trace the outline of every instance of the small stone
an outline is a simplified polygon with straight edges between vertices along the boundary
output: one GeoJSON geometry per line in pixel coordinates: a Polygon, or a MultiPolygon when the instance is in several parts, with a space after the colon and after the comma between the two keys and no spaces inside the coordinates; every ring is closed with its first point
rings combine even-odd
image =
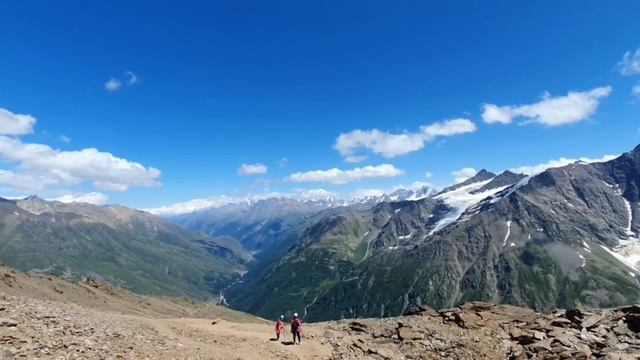
{"type": "Polygon", "coordinates": [[[544,332],[538,331],[534,331],[534,338],[538,340],[542,340],[546,339],[546,334],[544,332]]]}
{"type": "Polygon", "coordinates": [[[529,347],[535,352],[551,351],[551,340],[549,339],[550,340],[541,341],[534,343],[529,347]]]}
{"type": "Polygon", "coordinates": [[[638,358],[630,354],[622,353],[614,353],[610,352],[609,354],[608,352],[604,358],[606,360],[635,360],[638,358]]]}
{"type": "Polygon", "coordinates": [[[18,322],[12,319],[6,318],[0,318],[0,327],[16,327],[18,324],[18,322]]]}
{"type": "Polygon", "coordinates": [[[562,359],[568,359],[572,357],[572,354],[568,351],[564,351],[562,352],[561,352],[557,355],[562,359]]]}
{"type": "Polygon", "coordinates": [[[592,315],[588,316],[582,321],[581,326],[584,328],[590,329],[591,328],[598,324],[604,317],[604,315],[594,314],[596,315],[592,315]]]}
{"type": "Polygon", "coordinates": [[[580,351],[572,354],[572,358],[576,360],[585,360],[589,359],[590,355],[588,353],[581,351],[580,351]]]}
{"type": "Polygon", "coordinates": [[[423,338],[422,334],[418,333],[407,327],[400,327],[397,332],[398,338],[403,341],[405,341],[418,340],[423,338]]]}

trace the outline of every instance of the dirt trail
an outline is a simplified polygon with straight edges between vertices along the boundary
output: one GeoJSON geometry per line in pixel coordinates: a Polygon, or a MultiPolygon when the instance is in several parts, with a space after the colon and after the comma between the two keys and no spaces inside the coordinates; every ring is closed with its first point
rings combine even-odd
{"type": "Polygon", "coordinates": [[[275,341],[273,327],[266,324],[236,323],[223,320],[194,319],[190,318],[178,319],[159,319],[130,316],[126,316],[130,319],[141,322],[155,330],[165,338],[175,342],[191,357],[211,359],[262,359],[269,358],[292,359],[325,359],[332,356],[332,347],[317,340],[320,336],[321,330],[311,326],[305,326],[303,345],[288,345],[291,339],[290,334],[286,334],[280,341],[275,341]]]}

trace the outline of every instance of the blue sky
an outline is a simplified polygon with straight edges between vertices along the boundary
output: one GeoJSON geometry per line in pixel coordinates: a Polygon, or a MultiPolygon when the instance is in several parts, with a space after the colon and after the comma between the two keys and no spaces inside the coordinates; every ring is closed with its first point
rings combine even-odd
{"type": "Polygon", "coordinates": [[[346,197],[361,189],[388,189],[418,181],[443,186],[455,181],[452,172],[466,167],[496,171],[563,158],[594,157],[625,152],[640,143],[640,96],[631,94],[640,77],[640,30],[637,19],[640,9],[638,1],[621,1],[612,6],[600,1],[479,2],[369,1],[276,2],[152,1],[125,2],[19,1],[0,4],[0,110],[0,186],[6,197],[37,193],[46,198],[71,197],[93,192],[104,194],[110,202],[145,208],[225,194],[232,197],[269,192],[289,193],[303,189],[323,189],[346,197]],[[267,173],[239,176],[240,165],[264,164],[267,173]],[[485,104],[495,105],[493,114],[485,113],[485,104]],[[422,128],[437,123],[441,127],[422,128]]]}

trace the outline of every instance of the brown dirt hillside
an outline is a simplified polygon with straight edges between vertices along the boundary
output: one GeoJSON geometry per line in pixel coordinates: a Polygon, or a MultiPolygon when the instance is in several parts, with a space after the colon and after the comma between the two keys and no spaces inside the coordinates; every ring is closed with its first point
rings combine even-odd
{"type": "Polygon", "coordinates": [[[426,308],[414,309],[403,318],[347,320],[304,325],[303,345],[288,345],[289,333],[283,341],[274,341],[272,324],[256,317],[214,305],[186,299],[156,298],[137,295],[91,278],[76,284],[48,275],[28,275],[0,266],[0,359],[282,359],[589,359],[640,359],[640,307],[634,306],[604,310],[578,310],[560,311],[550,314],[538,314],[530,310],[511,306],[474,303],[439,312],[426,308]]]}

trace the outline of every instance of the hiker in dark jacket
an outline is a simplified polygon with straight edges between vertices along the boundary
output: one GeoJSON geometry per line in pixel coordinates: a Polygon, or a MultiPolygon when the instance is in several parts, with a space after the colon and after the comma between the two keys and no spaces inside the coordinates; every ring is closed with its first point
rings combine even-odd
{"type": "Polygon", "coordinates": [[[299,346],[301,342],[302,324],[300,318],[299,318],[297,313],[294,313],[294,315],[291,321],[291,332],[293,336],[293,344],[296,344],[296,336],[298,340],[298,344],[299,346]]]}

